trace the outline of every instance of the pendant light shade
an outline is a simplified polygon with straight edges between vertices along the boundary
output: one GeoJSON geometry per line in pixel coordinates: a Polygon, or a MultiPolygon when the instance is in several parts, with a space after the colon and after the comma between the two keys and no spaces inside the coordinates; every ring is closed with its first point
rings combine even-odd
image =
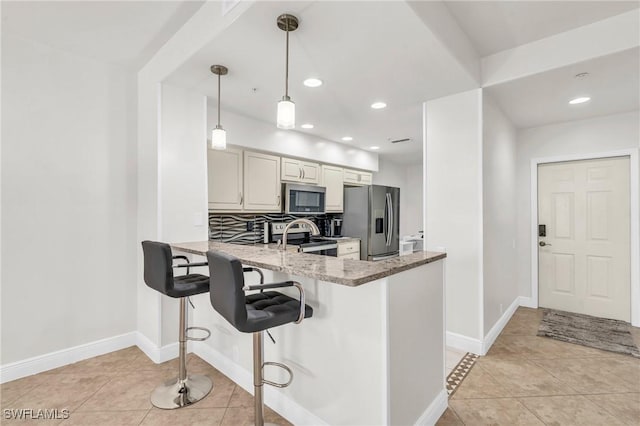
{"type": "Polygon", "coordinates": [[[228,69],[224,66],[220,65],[212,65],[210,71],[218,76],[218,107],[217,111],[218,115],[218,120],[217,124],[213,130],[211,136],[211,149],[222,150],[226,149],[226,132],[223,128],[220,123],[220,110],[221,112],[220,103],[220,81],[221,75],[225,75],[228,73],[228,69]]]}
{"type": "Polygon", "coordinates": [[[216,126],[213,130],[211,136],[211,148],[213,149],[222,150],[226,149],[226,131],[220,126],[216,126]]]}
{"type": "Polygon", "coordinates": [[[290,98],[288,92],[289,45],[289,31],[295,31],[298,27],[298,20],[295,16],[288,14],[282,14],[277,19],[277,24],[280,29],[286,32],[286,47],[285,70],[285,94],[280,102],[278,102],[277,111],[277,127],[281,129],[291,129],[295,128],[295,103],[290,98]]]}
{"type": "Polygon", "coordinates": [[[295,104],[291,100],[287,97],[278,102],[277,111],[277,127],[281,129],[291,129],[295,128],[295,104]]]}

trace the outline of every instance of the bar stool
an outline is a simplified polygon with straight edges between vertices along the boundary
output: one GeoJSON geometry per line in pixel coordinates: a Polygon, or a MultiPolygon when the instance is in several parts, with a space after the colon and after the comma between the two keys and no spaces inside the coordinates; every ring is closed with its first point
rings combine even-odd
{"type": "Polygon", "coordinates": [[[155,407],[163,409],[175,409],[190,405],[202,399],[212,390],[213,384],[209,377],[202,375],[187,375],[186,366],[186,360],[187,340],[203,341],[212,335],[208,329],[201,327],[188,327],[188,308],[187,303],[189,296],[209,292],[209,276],[189,273],[191,267],[207,266],[207,263],[189,263],[187,256],[173,256],[169,245],[165,243],[149,241],[143,241],[142,245],[144,257],[144,281],[151,288],[170,297],[180,299],[179,336],[179,370],[178,377],[170,380],[159,386],[152,392],[151,401],[155,407]],[[188,336],[189,330],[200,330],[208,334],[204,337],[196,337],[188,336]],[[173,277],[173,268],[186,268],[186,276],[173,277]],[[172,265],[175,259],[185,260],[184,264],[172,265]]]}
{"type": "Polygon", "coordinates": [[[253,268],[243,268],[239,259],[219,252],[207,251],[210,274],[210,297],[213,308],[238,330],[245,333],[253,333],[253,361],[255,425],[264,426],[263,384],[268,384],[280,388],[288,386],[293,379],[293,372],[284,364],[273,362],[263,362],[264,330],[290,323],[299,324],[305,318],[312,317],[313,309],[305,303],[304,291],[300,283],[290,281],[250,286],[245,285],[243,271],[260,271],[253,268]],[[263,370],[265,364],[285,369],[290,377],[286,383],[276,383],[264,379],[263,370]],[[295,299],[278,292],[262,290],[294,286],[299,290],[300,300],[295,299]],[[260,293],[245,295],[244,291],[261,290],[260,293]]]}

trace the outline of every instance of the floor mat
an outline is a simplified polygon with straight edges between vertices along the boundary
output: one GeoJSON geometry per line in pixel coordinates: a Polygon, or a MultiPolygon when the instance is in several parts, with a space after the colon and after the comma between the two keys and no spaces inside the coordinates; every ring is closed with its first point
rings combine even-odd
{"type": "Polygon", "coordinates": [[[451,397],[467,375],[474,365],[478,357],[479,356],[471,353],[467,353],[447,377],[446,384],[448,396],[451,397]]]}
{"type": "Polygon", "coordinates": [[[625,354],[640,358],[640,351],[634,342],[629,330],[631,325],[623,321],[603,318],[549,309],[544,309],[544,315],[539,327],[537,335],[551,338],[565,342],[577,344],[602,350],[625,354]]]}

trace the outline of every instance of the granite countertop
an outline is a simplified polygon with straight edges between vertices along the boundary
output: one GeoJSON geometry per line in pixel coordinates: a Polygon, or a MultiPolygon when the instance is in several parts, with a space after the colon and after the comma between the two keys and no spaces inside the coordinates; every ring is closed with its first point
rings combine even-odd
{"type": "Polygon", "coordinates": [[[208,250],[219,251],[237,257],[243,264],[274,271],[283,272],[293,275],[304,276],[348,286],[357,286],[404,271],[432,262],[444,259],[447,254],[436,252],[416,252],[411,254],[373,262],[302,253],[288,250],[285,252],[275,249],[273,245],[260,244],[252,245],[241,245],[209,241],[200,241],[196,242],[176,243],[170,245],[175,250],[204,256],[208,250]]]}

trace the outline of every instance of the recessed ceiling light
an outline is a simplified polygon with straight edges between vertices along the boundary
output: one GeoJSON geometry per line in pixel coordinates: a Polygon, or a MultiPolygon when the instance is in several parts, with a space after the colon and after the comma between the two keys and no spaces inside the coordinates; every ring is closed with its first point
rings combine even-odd
{"type": "Polygon", "coordinates": [[[371,146],[370,149],[373,150],[378,150],[379,148],[379,146],[371,146]]]}
{"type": "Polygon", "coordinates": [[[382,102],[376,102],[371,105],[371,108],[376,109],[382,109],[386,107],[387,105],[386,103],[382,102]]]}
{"type": "Polygon", "coordinates": [[[573,105],[578,104],[584,103],[590,101],[591,98],[589,97],[578,97],[569,101],[569,104],[573,105]]]}
{"type": "Polygon", "coordinates": [[[301,128],[306,129],[313,129],[314,127],[314,125],[309,123],[305,123],[307,124],[303,124],[302,123],[301,128]]]}
{"type": "Polygon", "coordinates": [[[323,81],[319,79],[315,78],[309,78],[305,80],[304,80],[303,84],[308,87],[312,87],[313,88],[321,86],[323,83],[323,81]]]}
{"type": "Polygon", "coordinates": [[[345,136],[341,138],[344,141],[352,141],[353,139],[353,137],[349,136],[345,136]]]}

